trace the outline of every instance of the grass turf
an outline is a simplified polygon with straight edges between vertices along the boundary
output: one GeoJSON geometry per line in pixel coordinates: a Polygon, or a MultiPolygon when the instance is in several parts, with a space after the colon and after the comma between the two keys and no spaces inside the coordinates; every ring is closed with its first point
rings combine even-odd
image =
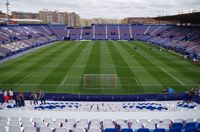
{"type": "Polygon", "coordinates": [[[101,94],[131,94],[154,93],[160,93],[164,88],[173,87],[177,93],[198,86],[200,83],[200,66],[192,64],[189,60],[184,60],[182,56],[171,53],[164,49],[161,51],[156,47],[140,42],[112,41],[61,41],[51,45],[49,45],[36,51],[29,53],[18,58],[7,62],[0,65],[0,87],[4,89],[14,89],[14,91],[26,91],[26,92],[42,90],[46,92],[62,93],[101,94]],[[108,88],[103,86],[96,88],[85,88],[83,76],[85,74],[117,74],[117,88],[108,88]]]}

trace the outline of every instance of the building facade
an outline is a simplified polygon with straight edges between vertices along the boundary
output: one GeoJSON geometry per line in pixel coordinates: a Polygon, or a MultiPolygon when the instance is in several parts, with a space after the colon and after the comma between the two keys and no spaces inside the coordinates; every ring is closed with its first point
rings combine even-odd
{"type": "Polygon", "coordinates": [[[91,24],[121,24],[121,20],[119,19],[109,19],[97,18],[94,18],[90,19],[81,19],[80,21],[80,25],[83,26],[91,26],[91,24]]]}
{"type": "Polygon", "coordinates": [[[39,11],[39,19],[42,20],[47,23],[63,24],[66,24],[71,27],[76,27],[80,26],[80,16],[74,12],[68,13],[70,12],[64,12],[54,11],[42,10],[44,11],[39,11]]]}

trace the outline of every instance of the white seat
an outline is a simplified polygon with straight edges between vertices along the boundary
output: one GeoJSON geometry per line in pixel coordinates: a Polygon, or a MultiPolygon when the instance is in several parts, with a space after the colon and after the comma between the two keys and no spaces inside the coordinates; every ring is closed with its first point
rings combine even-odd
{"type": "Polygon", "coordinates": [[[162,123],[167,124],[171,124],[173,122],[169,119],[164,119],[162,122],[162,123]]]}
{"type": "Polygon", "coordinates": [[[61,123],[65,123],[66,122],[64,118],[58,118],[57,117],[56,122],[61,123]]]}
{"type": "Polygon", "coordinates": [[[149,122],[152,123],[156,124],[160,123],[159,119],[153,119],[149,122]]]}
{"type": "Polygon", "coordinates": [[[19,118],[17,117],[12,117],[11,116],[10,121],[19,121],[19,118]]]}
{"type": "Polygon", "coordinates": [[[149,124],[145,124],[144,127],[145,128],[152,129],[156,129],[156,127],[154,123],[147,123],[149,124]]]}
{"type": "Polygon", "coordinates": [[[52,130],[50,128],[46,127],[41,127],[40,130],[40,132],[52,132],[52,130]]]}
{"type": "Polygon", "coordinates": [[[104,118],[103,123],[112,123],[114,122],[110,119],[105,119],[104,118]]]}
{"type": "Polygon", "coordinates": [[[183,123],[183,120],[181,119],[176,119],[172,122],[175,123],[183,123]]]}
{"type": "Polygon", "coordinates": [[[76,119],[68,119],[67,122],[76,123],[76,119]]]}
{"type": "Polygon", "coordinates": [[[20,127],[21,126],[19,121],[10,121],[9,126],[13,126],[20,127]]]}
{"type": "Polygon", "coordinates": [[[57,128],[56,127],[55,132],[67,132],[67,129],[65,128],[57,128]]]}
{"type": "Polygon", "coordinates": [[[195,121],[192,119],[186,119],[185,122],[187,123],[191,123],[195,121]]]}
{"type": "Polygon", "coordinates": [[[200,118],[195,121],[198,123],[200,123],[200,118]]]}
{"type": "Polygon", "coordinates": [[[128,128],[129,128],[127,123],[123,123],[119,124],[121,129],[128,128]]]}
{"type": "Polygon", "coordinates": [[[101,119],[92,119],[91,122],[92,123],[98,124],[99,122],[99,125],[101,121],[99,120],[101,119]]]}
{"type": "Polygon", "coordinates": [[[74,130],[73,128],[73,132],[84,132],[84,129],[79,128],[75,128],[74,130]]]}
{"type": "Polygon", "coordinates": [[[6,128],[2,126],[0,126],[0,132],[6,132],[6,128]]]}
{"type": "Polygon", "coordinates": [[[48,127],[51,128],[59,128],[60,126],[60,124],[56,122],[52,122],[54,123],[49,123],[48,127]]]}
{"type": "Polygon", "coordinates": [[[35,127],[25,127],[24,130],[24,132],[37,132],[35,127]]]}
{"type": "Polygon", "coordinates": [[[126,121],[122,119],[118,119],[115,121],[118,125],[124,123],[126,121]]]}
{"type": "Polygon", "coordinates": [[[0,126],[2,126],[6,127],[7,125],[7,121],[3,120],[0,121],[0,126]]]}
{"type": "Polygon", "coordinates": [[[25,117],[21,119],[21,122],[31,122],[31,120],[32,119],[28,118],[25,117]]]}
{"type": "Polygon", "coordinates": [[[101,132],[101,129],[89,129],[88,132],[101,132]]]}
{"type": "Polygon", "coordinates": [[[73,130],[74,128],[74,124],[70,122],[69,123],[67,122],[68,123],[63,123],[62,126],[64,128],[68,128],[66,129],[73,130]]]}
{"type": "Polygon", "coordinates": [[[103,124],[103,127],[104,129],[109,128],[115,128],[115,125],[112,123],[107,123],[103,124]]]}
{"type": "Polygon", "coordinates": [[[79,122],[82,123],[88,123],[88,119],[80,119],[79,122]]]}
{"type": "Polygon", "coordinates": [[[131,127],[131,128],[134,132],[136,129],[142,128],[142,125],[139,123],[135,123],[137,124],[133,124],[131,127]]]}
{"type": "Polygon", "coordinates": [[[40,118],[33,118],[32,122],[42,122],[44,121],[40,118]]]}
{"type": "Polygon", "coordinates": [[[138,121],[140,122],[138,123],[144,124],[148,124],[150,122],[146,119],[142,119],[138,121]]]}
{"type": "Polygon", "coordinates": [[[4,121],[8,122],[8,118],[6,117],[0,117],[0,121],[4,121]]]}
{"type": "Polygon", "coordinates": [[[31,122],[23,122],[22,125],[22,127],[33,127],[33,123],[31,122]]]}
{"type": "Polygon", "coordinates": [[[88,128],[88,124],[86,123],[77,123],[76,128],[87,129],[88,128]]]}
{"type": "Polygon", "coordinates": [[[12,126],[10,126],[8,132],[21,132],[21,131],[20,127],[12,126]]]}
{"type": "Polygon", "coordinates": [[[47,126],[46,123],[42,122],[36,122],[35,125],[36,123],[36,128],[46,127],[47,126]]]}
{"type": "Polygon", "coordinates": [[[90,124],[90,129],[95,129],[96,128],[100,129],[101,127],[101,125],[99,124],[90,124]]]}
{"type": "Polygon", "coordinates": [[[128,119],[127,122],[130,123],[134,123],[134,124],[138,122],[134,119],[128,119]]]}
{"type": "Polygon", "coordinates": [[[157,123],[157,128],[162,128],[166,130],[169,130],[169,124],[163,123],[159,123],[158,125],[157,123]]]}
{"type": "Polygon", "coordinates": [[[45,118],[44,121],[46,123],[53,123],[54,122],[52,118],[45,118]]]}

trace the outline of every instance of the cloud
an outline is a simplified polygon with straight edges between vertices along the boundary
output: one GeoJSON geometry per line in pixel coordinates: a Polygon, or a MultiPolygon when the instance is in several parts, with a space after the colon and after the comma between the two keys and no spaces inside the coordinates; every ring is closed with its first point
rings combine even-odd
{"type": "MultiPolygon", "coordinates": [[[[71,12],[74,11],[78,13],[83,18],[95,18],[99,17],[104,18],[115,18],[134,17],[138,17],[155,16],[167,14],[176,14],[180,11],[186,11],[184,10],[194,9],[199,10],[200,8],[200,0],[10,0],[11,6],[11,10],[17,11],[32,12],[37,12],[40,10],[47,9],[52,10],[67,11],[71,12]]],[[[0,10],[6,11],[5,2],[6,1],[0,0],[0,10]]]]}

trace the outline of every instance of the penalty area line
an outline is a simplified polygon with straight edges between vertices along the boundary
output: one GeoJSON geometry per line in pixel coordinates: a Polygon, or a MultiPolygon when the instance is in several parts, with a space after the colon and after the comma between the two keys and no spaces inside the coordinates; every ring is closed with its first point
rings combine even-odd
{"type": "Polygon", "coordinates": [[[24,78],[22,79],[17,83],[15,84],[20,84],[25,80],[32,75],[42,67],[38,67],[37,69],[32,72],[24,78]]]}
{"type": "Polygon", "coordinates": [[[167,71],[161,67],[159,67],[159,68],[170,76],[174,79],[179,83],[184,86],[186,85],[181,81],[175,77],[167,71]]]}
{"type": "Polygon", "coordinates": [[[139,86],[144,87],[142,85],[137,78],[138,77],[133,77],[137,84],[139,86]]]}
{"type": "Polygon", "coordinates": [[[64,84],[67,79],[67,77],[65,77],[61,83],[60,85],[64,85],[64,84]]]}

